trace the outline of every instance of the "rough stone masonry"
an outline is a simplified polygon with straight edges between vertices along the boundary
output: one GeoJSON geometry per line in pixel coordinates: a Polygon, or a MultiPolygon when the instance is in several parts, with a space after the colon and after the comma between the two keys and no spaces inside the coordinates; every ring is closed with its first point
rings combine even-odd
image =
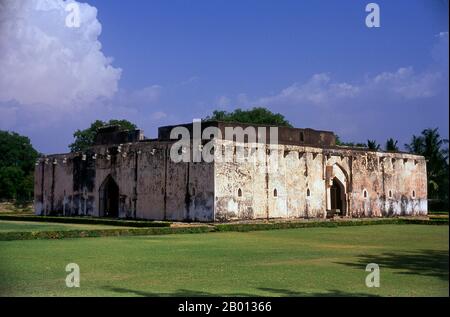
{"type": "MultiPolygon", "coordinates": [[[[384,217],[400,215],[427,215],[427,186],[426,163],[424,157],[400,152],[372,151],[364,148],[337,146],[334,132],[282,127],[278,128],[278,146],[275,150],[266,142],[247,143],[233,138],[213,138],[201,142],[213,142],[215,148],[229,149],[234,154],[239,147],[249,152],[256,148],[263,149],[264,155],[238,161],[234,156],[231,161],[174,162],[170,157],[170,148],[178,141],[170,138],[170,132],[175,126],[159,127],[157,139],[145,139],[140,130],[120,131],[118,127],[112,126],[98,130],[94,146],[85,152],[49,155],[38,159],[35,170],[35,213],[39,215],[60,215],[67,216],[82,215],[142,219],[186,221],[222,221],[273,218],[312,218],[332,216],[353,217],[384,217]],[[278,158],[275,163],[270,156],[277,150],[278,158]],[[271,172],[273,164],[277,164],[276,172],[271,172]]],[[[202,123],[202,129],[213,126],[224,133],[226,127],[256,127],[252,125],[212,121],[202,123]]],[[[191,132],[193,124],[181,125],[191,132]]]]}

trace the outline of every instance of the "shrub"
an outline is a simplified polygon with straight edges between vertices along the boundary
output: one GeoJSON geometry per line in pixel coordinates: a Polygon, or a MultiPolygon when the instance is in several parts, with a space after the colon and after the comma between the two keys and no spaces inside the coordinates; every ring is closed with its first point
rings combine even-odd
{"type": "Polygon", "coordinates": [[[86,217],[68,217],[48,216],[26,215],[0,215],[0,220],[24,221],[43,222],[63,223],[82,224],[96,224],[117,226],[138,227],[170,227],[171,222],[155,221],[133,220],[111,219],[100,218],[86,217]]]}
{"type": "Polygon", "coordinates": [[[180,227],[172,228],[168,227],[150,228],[152,227],[144,228],[130,228],[108,229],[77,230],[48,231],[26,232],[0,232],[0,241],[42,239],[63,239],[70,238],[93,237],[124,236],[153,235],[184,233],[204,233],[212,231],[213,227],[203,226],[196,226],[194,227],[180,227]]]}

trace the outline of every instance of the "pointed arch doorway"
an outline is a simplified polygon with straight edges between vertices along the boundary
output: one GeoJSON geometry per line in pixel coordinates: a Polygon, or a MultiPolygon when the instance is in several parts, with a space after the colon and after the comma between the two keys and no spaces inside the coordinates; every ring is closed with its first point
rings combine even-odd
{"type": "Polygon", "coordinates": [[[344,168],[343,168],[338,164],[336,163],[331,166],[327,166],[327,211],[329,215],[333,215],[337,214],[340,216],[348,216],[348,175],[344,168]]]}
{"type": "Polygon", "coordinates": [[[342,216],[345,212],[345,188],[343,184],[335,177],[336,178],[333,178],[332,184],[330,188],[330,196],[331,210],[339,210],[342,216]]]}
{"type": "Polygon", "coordinates": [[[111,175],[108,175],[105,180],[100,187],[99,192],[99,200],[100,204],[99,208],[100,216],[105,217],[112,217],[117,218],[119,215],[119,188],[117,184],[114,180],[111,175]]]}

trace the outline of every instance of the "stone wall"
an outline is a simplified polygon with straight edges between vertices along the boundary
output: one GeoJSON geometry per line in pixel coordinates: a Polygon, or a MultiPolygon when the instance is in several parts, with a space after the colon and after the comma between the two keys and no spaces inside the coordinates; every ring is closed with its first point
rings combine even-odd
{"type": "MultiPolygon", "coordinates": [[[[219,221],[237,219],[274,218],[295,218],[326,217],[326,210],[331,210],[331,186],[334,180],[341,184],[343,205],[340,211],[342,216],[360,217],[427,214],[426,165],[424,157],[402,153],[392,153],[369,151],[339,147],[322,148],[302,146],[282,145],[276,150],[270,150],[268,145],[254,144],[247,148],[265,147],[259,159],[247,157],[239,163],[236,155],[233,162],[215,162],[215,219],[219,221]],[[269,153],[279,153],[276,161],[269,153]]],[[[234,143],[227,141],[218,141],[218,146],[233,147],[234,143]]],[[[245,145],[236,143],[238,148],[245,145]]]]}
{"type": "Polygon", "coordinates": [[[95,146],[87,153],[77,153],[54,155],[45,158],[35,167],[35,213],[42,215],[80,215],[103,216],[101,208],[101,192],[102,184],[110,177],[117,183],[119,190],[119,217],[126,218],[209,221],[213,220],[213,183],[214,179],[212,163],[173,163],[170,159],[169,154],[170,142],[151,141],[125,144],[120,147],[116,146],[95,146]]]}
{"type": "Polygon", "coordinates": [[[279,218],[304,218],[327,217],[327,211],[339,212],[340,216],[359,217],[374,217],[427,214],[427,188],[426,165],[423,157],[404,153],[378,152],[361,149],[332,146],[324,147],[281,144],[276,148],[260,143],[247,144],[225,140],[215,140],[215,163],[197,162],[174,163],[170,158],[170,148],[174,142],[159,140],[146,140],[122,145],[96,145],[87,152],[52,155],[41,159],[35,170],[35,212],[42,215],[76,215],[105,216],[104,200],[106,183],[112,182],[118,186],[118,217],[162,220],[223,221],[238,219],[279,218]],[[231,162],[218,158],[226,148],[231,155],[231,162]],[[243,160],[238,160],[241,149],[244,156],[243,160]]]}

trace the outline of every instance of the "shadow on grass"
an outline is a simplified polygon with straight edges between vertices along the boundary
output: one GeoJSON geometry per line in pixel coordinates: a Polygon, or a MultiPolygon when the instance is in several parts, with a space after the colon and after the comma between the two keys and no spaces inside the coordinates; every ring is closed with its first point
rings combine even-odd
{"type": "Polygon", "coordinates": [[[260,290],[272,293],[272,294],[268,296],[287,297],[305,297],[303,296],[312,297],[370,297],[378,297],[378,295],[363,293],[352,292],[352,293],[340,291],[341,290],[328,290],[323,293],[307,293],[288,290],[284,289],[266,288],[257,288],[260,290]]]}
{"type": "Polygon", "coordinates": [[[400,253],[383,253],[379,255],[360,255],[357,263],[338,263],[345,265],[364,269],[367,264],[371,263],[375,263],[379,265],[381,271],[385,268],[396,270],[395,274],[403,274],[424,276],[431,277],[435,277],[447,281],[449,277],[449,254],[448,250],[421,250],[416,252],[400,253]]]}
{"type": "Polygon", "coordinates": [[[246,293],[222,293],[218,294],[209,292],[183,289],[180,289],[171,293],[158,293],[129,289],[125,288],[105,286],[103,289],[108,291],[112,291],[127,296],[159,297],[267,297],[329,297],[360,297],[377,296],[377,295],[362,293],[350,293],[337,290],[329,290],[324,293],[311,293],[299,292],[285,289],[267,288],[256,288],[258,290],[270,293],[266,295],[246,293]]]}

